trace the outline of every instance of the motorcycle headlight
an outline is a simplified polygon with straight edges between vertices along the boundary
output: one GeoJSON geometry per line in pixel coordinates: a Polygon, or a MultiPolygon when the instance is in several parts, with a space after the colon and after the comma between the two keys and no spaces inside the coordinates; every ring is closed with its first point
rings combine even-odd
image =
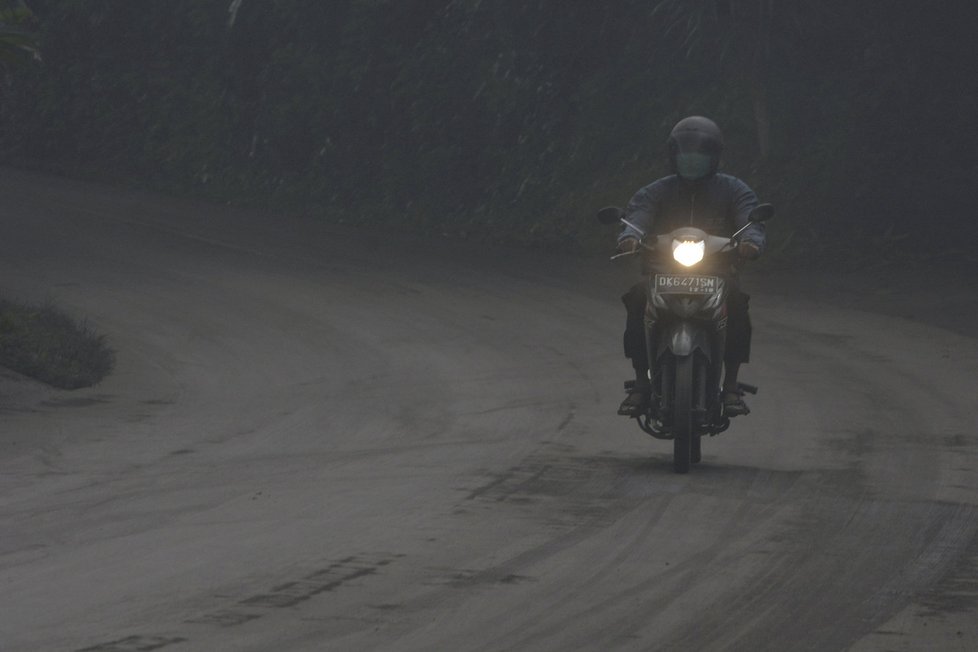
{"type": "Polygon", "coordinates": [[[684,241],[674,240],[672,244],[673,256],[675,260],[684,266],[689,267],[698,263],[704,258],[705,252],[705,241],[684,241]]]}

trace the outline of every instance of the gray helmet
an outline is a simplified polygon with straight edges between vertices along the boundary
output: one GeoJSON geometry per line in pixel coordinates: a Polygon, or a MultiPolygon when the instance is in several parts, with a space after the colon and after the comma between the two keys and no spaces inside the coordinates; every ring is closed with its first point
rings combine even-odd
{"type": "Polygon", "coordinates": [[[672,130],[667,141],[667,145],[671,170],[687,181],[696,181],[710,177],[717,172],[723,147],[723,138],[719,127],[710,119],[700,116],[691,116],[679,121],[672,130]]]}

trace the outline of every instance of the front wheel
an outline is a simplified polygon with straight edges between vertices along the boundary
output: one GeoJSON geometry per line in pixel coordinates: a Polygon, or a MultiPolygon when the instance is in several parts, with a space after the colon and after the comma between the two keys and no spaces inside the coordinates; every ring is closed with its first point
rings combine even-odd
{"type": "MultiPolygon", "coordinates": [[[[675,358],[676,371],[675,379],[673,413],[674,455],[674,472],[682,474],[688,473],[693,455],[692,409],[693,401],[693,355],[689,355],[675,358]]],[[[699,442],[696,442],[696,453],[699,458],[699,442]]]]}

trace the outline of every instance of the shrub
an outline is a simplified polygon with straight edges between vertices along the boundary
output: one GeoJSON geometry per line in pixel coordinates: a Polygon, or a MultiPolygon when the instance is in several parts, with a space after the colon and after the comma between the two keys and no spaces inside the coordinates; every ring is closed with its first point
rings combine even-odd
{"type": "Polygon", "coordinates": [[[0,299],[0,364],[12,370],[62,389],[75,389],[95,385],[111,372],[114,362],[114,354],[106,345],[104,336],[96,334],[86,323],[77,321],[51,305],[36,306],[0,299]]]}

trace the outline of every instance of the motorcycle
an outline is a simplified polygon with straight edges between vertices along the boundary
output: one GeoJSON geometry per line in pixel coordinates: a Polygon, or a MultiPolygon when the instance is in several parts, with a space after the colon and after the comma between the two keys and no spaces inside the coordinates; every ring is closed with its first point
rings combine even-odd
{"type": "MultiPolygon", "coordinates": [[[[598,212],[598,220],[604,224],[619,222],[633,229],[642,236],[637,251],[614,255],[612,260],[635,255],[646,255],[651,268],[646,292],[647,306],[644,320],[650,372],[651,396],[644,412],[634,417],[642,430],[653,437],[673,441],[673,462],[675,473],[688,473],[691,464],[701,462],[701,437],[717,435],[730,427],[730,418],[724,414],[721,392],[721,378],[726,338],[727,304],[731,280],[737,273],[739,237],[752,225],[773,218],[774,208],[769,204],[760,204],[751,211],[748,224],[729,237],[713,235],[695,227],[683,227],[662,235],[649,235],[625,219],[625,212],[619,207],[606,207],[598,212]]],[[[756,394],[758,387],[738,382],[738,392],[756,394]]],[[[626,392],[633,389],[636,381],[625,381],[626,392]]]]}

